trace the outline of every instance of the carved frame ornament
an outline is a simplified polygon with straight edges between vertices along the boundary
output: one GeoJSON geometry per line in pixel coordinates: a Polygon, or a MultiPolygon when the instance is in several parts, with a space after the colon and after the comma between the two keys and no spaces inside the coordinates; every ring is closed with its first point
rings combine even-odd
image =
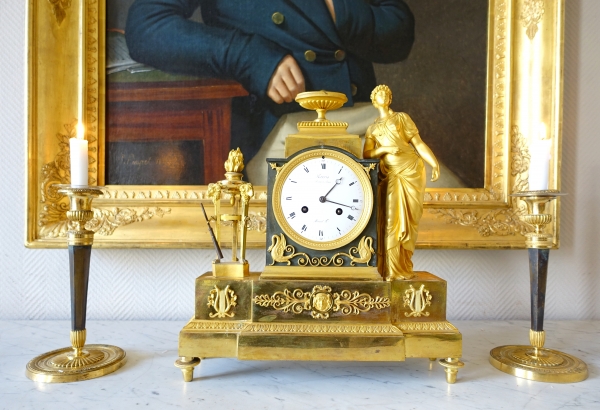
{"type": "MultiPolygon", "coordinates": [[[[529,165],[528,140],[543,122],[553,143],[549,189],[560,189],[560,167],[562,132],[562,85],[564,0],[489,0],[487,107],[485,183],[483,189],[428,188],[425,194],[425,211],[421,224],[417,246],[421,248],[525,248],[525,235],[533,228],[518,219],[525,212],[524,204],[509,195],[526,188],[529,165]]],[[[79,15],[86,15],[83,33],[85,66],[84,122],[90,149],[89,182],[104,185],[105,79],[105,0],[49,0],[42,2],[29,0],[28,123],[27,246],[35,248],[65,247],[67,199],[57,194],[52,184],[69,182],[68,139],[73,135],[77,106],[79,15]]],[[[94,218],[86,227],[96,232],[94,247],[130,247],[169,248],[212,247],[210,236],[202,226],[200,201],[209,209],[213,206],[205,186],[107,186],[107,193],[94,201],[94,218]]],[[[247,244],[249,248],[266,248],[266,187],[255,187],[255,196],[251,203],[247,244]]],[[[559,243],[559,199],[551,204],[556,247],[559,243]]],[[[227,209],[228,198],[223,198],[222,208],[227,209]]]]}

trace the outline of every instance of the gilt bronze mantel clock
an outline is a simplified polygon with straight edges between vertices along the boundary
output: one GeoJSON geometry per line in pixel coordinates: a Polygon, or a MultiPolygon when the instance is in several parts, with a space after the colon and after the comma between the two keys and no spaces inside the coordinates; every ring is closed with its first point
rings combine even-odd
{"type": "Polygon", "coordinates": [[[337,277],[375,279],[379,277],[376,266],[376,215],[373,211],[374,207],[377,176],[377,161],[359,159],[343,150],[332,147],[321,146],[302,150],[286,159],[270,160],[271,171],[269,175],[269,198],[267,212],[267,266],[263,273],[262,278],[273,277],[316,278],[337,277]]]}
{"type": "Polygon", "coordinates": [[[318,119],[298,123],[298,133],[286,137],[285,158],[268,158],[268,189],[266,266],[263,271],[235,277],[222,277],[211,271],[197,278],[195,315],[181,331],[179,341],[179,359],[174,364],[183,371],[185,381],[192,381],[194,368],[203,358],[234,357],[244,360],[402,361],[410,357],[437,359],[445,367],[447,383],[455,383],[462,353],[462,336],[456,328],[446,320],[446,282],[428,272],[414,272],[413,277],[401,279],[382,273],[381,254],[381,209],[390,205],[378,202],[380,188],[378,184],[380,158],[364,159],[362,138],[347,133],[347,123],[327,120],[325,111],[341,107],[347,100],[344,94],[322,91],[299,94],[296,101],[305,108],[317,111],[318,119]]]}

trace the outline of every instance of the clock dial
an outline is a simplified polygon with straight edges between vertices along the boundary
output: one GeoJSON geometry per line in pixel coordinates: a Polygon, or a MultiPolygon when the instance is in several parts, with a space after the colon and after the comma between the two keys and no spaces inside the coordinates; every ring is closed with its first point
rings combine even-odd
{"type": "Polygon", "coordinates": [[[354,239],[364,230],[372,211],[373,197],[370,182],[362,166],[347,156],[337,151],[322,149],[318,149],[301,154],[283,167],[274,186],[273,197],[273,208],[277,221],[286,234],[298,243],[312,249],[333,249],[343,246],[354,239]]]}

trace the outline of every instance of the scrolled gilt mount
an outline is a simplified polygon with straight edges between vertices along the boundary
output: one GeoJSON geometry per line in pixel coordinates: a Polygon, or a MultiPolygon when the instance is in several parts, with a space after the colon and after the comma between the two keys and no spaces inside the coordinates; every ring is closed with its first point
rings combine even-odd
{"type": "Polygon", "coordinates": [[[362,293],[358,291],[343,290],[338,293],[332,293],[331,287],[323,285],[315,285],[311,292],[306,292],[300,289],[278,291],[271,295],[265,294],[261,295],[257,295],[253,298],[253,302],[258,305],[264,307],[272,307],[277,310],[299,314],[309,310],[313,319],[328,319],[331,313],[339,312],[343,315],[358,315],[362,312],[367,312],[373,309],[381,310],[390,307],[390,299],[387,297],[376,296],[374,297],[366,293],[362,293]]]}

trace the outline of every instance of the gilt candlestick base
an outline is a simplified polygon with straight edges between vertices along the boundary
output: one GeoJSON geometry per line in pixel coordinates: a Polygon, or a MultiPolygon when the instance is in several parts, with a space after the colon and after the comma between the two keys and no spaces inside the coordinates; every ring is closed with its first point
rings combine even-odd
{"type": "Polygon", "coordinates": [[[71,343],[72,347],[55,350],[36,357],[27,364],[26,371],[27,377],[35,381],[58,383],[91,379],[111,373],[125,364],[126,358],[125,352],[118,347],[100,344],[86,345],[86,330],[85,326],[90,259],[94,233],[86,229],[85,224],[94,216],[91,207],[92,199],[102,194],[102,189],[94,186],[83,186],[57,185],[58,192],[68,195],[70,202],[70,208],[67,214],[71,228],[67,233],[70,264],[71,302],[71,343]]]}
{"type": "Polygon", "coordinates": [[[552,215],[544,213],[546,203],[564,194],[553,190],[520,192],[512,196],[521,198],[527,204],[528,214],[521,216],[522,220],[534,226],[534,232],[528,233],[526,243],[528,248],[531,292],[531,311],[530,346],[520,345],[511,345],[496,347],[490,351],[490,363],[499,370],[512,375],[530,380],[555,383],[571,383],[585,380],[589,376],[586,364],[578,358],[562,352],[545,348],[545,333],[543,326],[549,252],[553,244],[554,234],[544,232],[544,227],[552,221],[552,215]]]}

